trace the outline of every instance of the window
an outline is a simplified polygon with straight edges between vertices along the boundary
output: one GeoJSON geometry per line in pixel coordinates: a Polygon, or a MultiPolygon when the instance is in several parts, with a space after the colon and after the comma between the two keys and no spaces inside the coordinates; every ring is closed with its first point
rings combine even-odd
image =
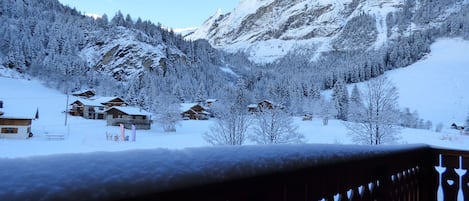
{"type": "Polygon", "coordinates": [[[18,128],[2,128],[1,131],[2,134],[17,134],[18,132],[18,128]]]}

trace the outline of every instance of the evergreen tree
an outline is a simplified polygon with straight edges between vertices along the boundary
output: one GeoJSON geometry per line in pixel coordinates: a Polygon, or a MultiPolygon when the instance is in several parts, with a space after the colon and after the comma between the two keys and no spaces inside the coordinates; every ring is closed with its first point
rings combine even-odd
{"type": "Polygon", "coordinates": [[[176,130],[176,126],[180,120],[181,119],[180,110],[180,106],[179,102],[176,98],[171,96],[164,95],[159,98],[157,109],[158,108],[157,122],[162,126],[165,132],[175,132],[176,130]]]}
{"type": "Polygon", "coordinates": [[[334,105],[337,111],[337,119],[343,120],[345,121],[347,120],[349,105],[349,98],[348,91],[345,84],[342,80],[338,80],[335,84],[333,88],[332,98],[334,103],[334,105]]]}
{"type": "Polygon", "coordinates": [[[332,101],[329,101],[323,98],[321,98],[320,103],[320,107],[321,105],[320,115],[323,120],[323,125],[326,126],[327,126],[330,118],[335,116],[337,115],[337,111],[332,101]]]}
{"type": "Polygon", "coordinates": [[[114,26],[125,26],[126,24],[125,18],[124,17],[121,11],[119,10],[111,20],[111,24],[114,26]]]}
{"type": "Polygon", "coordinates": [[[354,85],[354,86],[351,93],[349,106],[349,118],[347,118],[351,121],[355,121],[359,120],[362,115],[363,115],[364,107],[363,101],[361,97],[361,93],[357,85],[354,85]]]}

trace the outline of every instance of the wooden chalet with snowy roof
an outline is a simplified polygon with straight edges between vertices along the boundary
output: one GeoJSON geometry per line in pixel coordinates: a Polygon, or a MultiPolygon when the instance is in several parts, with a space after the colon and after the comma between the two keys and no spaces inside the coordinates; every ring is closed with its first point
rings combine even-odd
{"type": "Polygon", "coordinates": [[[274,105],[275,106],[273,102],[268,100],[264,100],[256,104],[252,104],[248,105],[248,111],[251,112],[259,112],[263,110],[264,109],[273,109],[274,105]]]}
{"type": "Polygon", "coordinates": [[[207,99],[205,102],[208,107],[209,105],[209,107],[213,105],[213,103],[217,102],[219,100],[215,99],[207,99]]]}
{"type": "Polygon", "coordinates": [[[135,125],[136,129],[142,129],[147,130],[151,128],[151,113],[148,112],[139,108],[133,107],[123,107],[115,106],[110,108],[105,111],[106,115],[107,125],[110,126],[120,126],[120,124],[123,124],[125,128],[130,129],[132,125],[135,125]]]}
{"type": "Polygon", "coordinates": [[[32,124],[32,120],[34,119],[34,112],[31,112],[31,114],[23,114],[26,112],[20,112],[17,110],[10,108],[3,108],[3,102],[0,101],[0,138],[11,139],[26,139],[32,136],[31,128],[32,124]]]}
{"type": "Polygon", "coordinates": [[[84,98],[90,98],[95,96],[96,94],[97,93],[93,90],[89,89],[88,90],[84,90],[73,92],[72,95],[73,96],[84,98]]]}
{"type": "Polygon", "coordinates": [[[116,106],[127,106],[128,104],[123,99],[116,97],[99,97],[101,98],[89,99],[78,99],[71,103],[71,108],[69,112],[71,116],[81,116],[86,119],[105,119],[105,111],[111,107],[116,106]]]}
{"type": "Polygon", "coordinates": [[[91,99],[94,101],[108,107],[119,106],[126,106],[129,104],[121,98],[117,97],[97,97],[99,98],[91,99]]]}
{"type": "Polygon", "coordinates": [[[71,108],[69,112],[70,115],[75,116],[80,116],[86,119],[103,119],[105,118],[104,114],[106,107],[98,102],[92,100],[86,99],[79,99],[71,103],[71,108]]]}
{"type": "Polygon", "coordinates": [[[182,112],[181,115],[183,119],[198,120],[205,120],[209,119],[210,114],[205,107],[201,106],[200,104],[194,103],[182,103],[180,108],[182,112]]]}

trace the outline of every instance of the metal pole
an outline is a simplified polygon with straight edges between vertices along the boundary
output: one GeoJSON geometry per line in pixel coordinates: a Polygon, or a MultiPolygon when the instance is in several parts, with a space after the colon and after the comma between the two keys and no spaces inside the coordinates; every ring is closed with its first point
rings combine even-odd
{"type": "Polygon", "coordinates": [[[68,107],[69,103],[68,105],[69,99],[69,95],[67,90],[66,108],[65,113],[65,126],[67,126],[67,122],[68,112],[68,107]]]}

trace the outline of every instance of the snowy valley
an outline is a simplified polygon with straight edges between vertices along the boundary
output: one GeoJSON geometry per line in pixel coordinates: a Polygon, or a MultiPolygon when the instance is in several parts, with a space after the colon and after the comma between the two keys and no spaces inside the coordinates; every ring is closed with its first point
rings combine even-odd
{"type": "Polygon", "coordinates": [[[449,192],[446,184],[459,187],[459,181],[466,182],[469,175],[466,153],[469,149],[469,17],[469,0],[434,1],[428,0],[240,0],[238,6],[229,13],[218,12],[197,29],[184,30],[181,35],[160,24],[117,12],[113,17],[92,18],[55,0],[0,0],[0,168],[0,200],[167,200],[151,199],[165,194],[174,200],[194,200],[193,193],[206,197],[219,193],[223,199],[198,199],[203,200],[233,200],[228,196],[271,196],[278,200],[298,200],[290,197],[316,196],[314,200],[352,200],[376,196],[382,198],[391,195],[426,200],[452,196],[452,200],[462,200],[463,192],[449,192]],[[234,183],[242,188],[219,190],[224,187],[232,188],[234,183]],[[406,188],[414,188],[412,193],[401,192],[406,188]]]}
{"type": "MultiPolygon", "coordinates": [[[[206,147],[211,145],[204,140],[203,135],[213,126],[215,119],[205,120],[185,120],[180,122],[175,133],[166,133],[156,122],[152,125],[151,130],[138,130],[136,142],[120,142],[106,139],[106,133],[119,134],[119,127],[113,126],[106,126],[105,120],[89,120],[78,117],[69,116],[67,126],[64,126],[66,102],[66,95],[58,91],[43,86],[40,81],[27,79],[16,73],[10,72],[2,68],[0,82],[0,90],[3,94],[0,98],[4,103],[4,108],[11,108],[22,114],[33,116],[38,108],[39,114],[39,119],[32,121],[32,127],[33,137],[25,140],[0,139],[0,157],[12,158],[67,153],[85,153],[101,151],[111,152],[138,149],[153,149],[157,148],[172,149],[183,149],[193,147],[206,147]],[[48,133],[58,133],[66,135],[64,140],[52,140],[45,138],[48,133]]],[[[395,143],[402,144],[424,143],[441,147],[460,149],[469,149],[469,136],[462,135],[460,131],[449,128],[452,123],[463,123],[469,110],[469,96],[460,91],[469,84],[467,67],[469,63],[469,58],[465,57],[465,52],[469,47],[469,42],[461,39],[443,39],[436,42],[432,47],[432,52],[423,60],[406,68],[388,72],[387,75],[397,87],[399,92],[399,103],[401,107],[408,107],[419,112],[421,118],[432,121],[435,125],[440,122],[445,126],[441,132],[434,132],[434,126],[431,130],[415,129],[402,129],[399,135],[400,139],[395,143]],[[421,79],[416,76],[426,78],[421,79]]],[[[341,120],[331,120],[328,126],[324,126],[320,117],[313,117],[313,121],[302,121],[300,117],[294,117],[294,124],[298,126],[298,132],[305,134],[307,144],[355,144],[341,120]]],[[[251,141],[246,144],[256,144],[251,141]]],[[[132,132],[128,129],[126,133],[132,132]]]]}

